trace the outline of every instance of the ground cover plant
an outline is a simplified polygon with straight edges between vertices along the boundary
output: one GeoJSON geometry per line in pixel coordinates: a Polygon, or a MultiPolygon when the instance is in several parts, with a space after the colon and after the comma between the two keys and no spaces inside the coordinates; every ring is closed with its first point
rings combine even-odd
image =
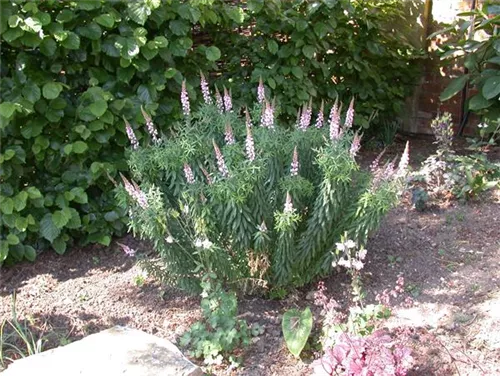
{"type": "Polygon", "coordinates": [[[468,149],[472,151],[462,155],[456,153],[453,146],[454,138],[454,127],[450,113],[444,113],[433,120],[431,124],[437,146],[436,153],[427,158],[419,169],[413,173],[412,179],[414,183],[413,194],[413,203],[418,210],[425,210],[426,202],[429,198],[448,193],[459,199],[466,200],[476,198],[482,193],[500,186],[500,166],[498,162],[490,161],[485,146],[492,147],[496,133],[486,135],[488,141],[484,142],[486,127],[480,124],[479,131],[481,138],[470,139],[471,144],[468,149]],[[426,183],[423,187],[418,184],[421,182],[426,183]]]}
{"type": "MultiPolygon", "coordinates": [[[[300,286],[319,275],[327,275],[332,269],[332,261],[339,261],[343,254],[334,245],[344,235],[353,239],[359,247],[363,247],[370,233],[376,230],[382,218],[397,201],[403,187],[409,158],[408,145],[397,167],[394,160],[382,165],[379,157],[374,161],[370,172],[361,171],[355,159],[360,147],[361,136],[352,129],[354,114],[354,99],[343,113],[340,101],[333,102],[327,117],[326,105],[313,117],[311,103],[305,103],[293,125],[281,125],[277,120],[278,107],[272,102],[261,83],[257,89],[257,101],[249,108],[235,108],[229,91],[225,87],[221,92],[216,88],[212,98],[207,81],[202,78],[201,89],[206,102],[192,110],[185,85],[180,95],[185,119],[166,135],[160,135],[149,115],[144,112],[150,137],[146,142],[139,143],[128,121],[124,123],[131,142],[131,151],[129,161],[132,179],[122,176],[124,185],[119,198],[130,207],[130,227],[134,234],[151,241],[158,256],[156,274],[165,281],[188,288],[197,285],[200,271],[214,272],[219,278],[245,290],[274,286],[300,286]]],[[[148,266],[154,271],[155,260],[148,266]]]]}
{"type": "Polygon", "coordinates": [[[356,96],[358,112],[354,126],[367,127],[380,119],[392,118],[400,109],[417,73],[415,61],[420,52],[408,42],[404,33],[387,32],[397,24],[404,24],[403,0],[393,0],[383,3],[368,1],[250,1],[243,5],[217,0],[191,2],[150,0],[124,1],[42,1],[16,0],[2,3],[0,18],[1,52],[0,88],[2,92],[0,107],[0,134],[2,139],[0,208],[1,228],[0,263],[10,264],[24,259],[33,260],[41,250],[51,248],[62,255],[71,244],[99,243],[108,246],[113,235],[122,235],[126,228],[126,210],[115,202],[111,180],[127,169],[125,153],[127,142],[122,116],[130,122],[139,141],[148,139],[140,107],[154,117],[157,128],[171,133],[171,125],[183,117],[178,97],[183,80],[194,104],[203,100],[194,88],[199,85],[199,70],[214,72],[214,76],[246,104],[252,96],[254,86],[261,76],[265,86],[274,89],[281,107],[280,116],[289,119],[299,105],[314,97],[319,109],[319,97],[332,102],[338,95],[345,102],[356,96]],[[365,11],[379,7],[381,12],[365,11]],[[367,122],[376,113],[375,122],[367,122]]]}

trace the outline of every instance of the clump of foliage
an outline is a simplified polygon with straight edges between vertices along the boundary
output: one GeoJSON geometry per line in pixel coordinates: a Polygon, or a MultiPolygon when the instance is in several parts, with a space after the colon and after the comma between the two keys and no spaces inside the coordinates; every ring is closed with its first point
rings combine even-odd
{"type": "MultiPolygon", "coordinates": [[[[376,296],[379,303],[375,304],[364,305],[364,295],[361,282],[361,272],[367,252],[365,248],[359,248],[354,241],[346,238],[336,245],[342,255],[335,265],[344,267],[351,276],[352,306],[349,307],[349,313],[345,314],[335,299],[328,297],[326,288],[323,282],[319,282],[318,289],[314,295],[315,303],[320,309],[318,322],[321,326],[320,344],[323,351],[322,356],[313,363],[314,375],[336,375],[340,374],[353,375],[405,375],[412,363],[411,350],[404,345],[402,338],[393,339],[388,332],[380,328],[380,323],[390,316],[391,299],[396,298],[404,293],[404,277],[400,275],[394,288],[385,290],[376,296]]],[[[308,339],[312,325],[312,316],[309,306],[302,313],[295,309],[286,312],[283,321],[283,330],[287,346],[292,353],[298,357],[308,339]]],[[[407,305],[413,304],[412,299],[408,297],[404,300],[407,305]]]]}
{"type": "Polygon", "coordinates": [[[38,337],[27,322],[23,322],[18,319],[16,308],[16,297],[14,293],[12,296],[12,316],[11,320],[5,319],[0,323],[0,371],[15,360],[39,353],[43,351],[44,340],[43,336],[38,337]]]}
{"type": "MultiPolygon", "coordinates": [[[[420,170],[415,173],[413,178],[416,182],[421,181],[425,182],[425,188],[435,194],[449,192],[461,199],[470,199],[476,197],[482,192],[500,186],[500,164],[489,161],[486,153],[483,149],[484,143],[480,140],[472,146],[473,153],[466,155],[457,155],[453,148],[453,122],[449,113],[445,113],[433,120],[431,127],[436,139],[437,149],[436,154],[430,156],[424,161],[420,170]]],[[[422,191],[422,187],[416,191],[423,199],[428,200],[422,191]]],[[[415,206],[422,207],[419,197],[415,197],[415,206]]]]}
{"type": "Polygon", "coordinates": [[[146,113],[151,134],[149,142],[139,145],[130,125],[126,123],[132,146],[129,163],[134,180],[123,179],[125,188],[118,197],[130,205],[131,217],[130,226],[134,233],[151,241],[160,258],[160,274],[164,280],[185,287],[197,282],[199,270],[212,271],[225,280],[244,289],[256,287],[302,285],[318,275],[332,271],[332,262],[340,255],[334,244],[345,232],[359,244],[365,244],[369,234],[377,228],[383,216],[397,201],[402,188],[408,162],[408,146],[397,168],[392,161],[380,167],[378,158],[373,164],[372,173],[360,171],[356,159],[361,137],[352,130],[354,115],[354,100],[343,116],[340,102],[333,103],[328,120],[321,110],[313,120],[311,103],[304,104],[294,126],[285,127],[278,124],[276,118],[279,107],[267,100],[264,86],[258,85],[258,101],[250,110],[234,108],[229,90],[224,89],[222,96],[216,88],[214,100],[210,94],[207,82],[203,78],[202,86],[205,102],[197,111],[192,111],[186,90],[180,92],[185,119],[170,134],[160,137],[146,113]]]}
{"type": "Polygon", "coordinates": [[[402,33],[382,32],[396,21],[404,19],[400,0],[393,0],[380,4],[374,1],[272,1],[252,0],[242,5],[220,0],[197,1],[163,0],[112,1],[94,0],[68,2],[52,0],[40,1],[17,0],[3,2],[0,17],[1,58],[0,81],[0,135],[2,139],[0,208],[1,228],[0,263],[11,263],[25,259],[34,260],[38,251],[50,248],[61,254],[75,241],[108,245],[113,234],[121,234],[125,230],[126,212],[114,199],[111,180],[126,169],[126,137],[121,120],[124,115],[129,120],[139,141],[147,138],[141,108],[153,115],[159,128],[167,132],[175,131],[170,126],[182,117],[177,98],[184,78],[192,100],[202,100],[193,89],[199,83],[198,70],[215,71],[220,81],[240,89],[242,102],[247,102],[251,95],[251,85],[262,77],[266,87],[275,89],[283,117],[290,117],[295,108],[311,98],[360,98],[356,126],[368,127],[369,114],[376,110],[389,118],[401,109],[405,97],[411,89],[417,66],[413,61],[419,52],[407,42],[402,33]],[[366,12],[376,7],[384,8],[379,12],[366,12]],[[337,85],[330,86],[332,76],[337,85]]]}
{"type": "Polygon", "coordinates": [[[180,344],[190,349],[190,356],[197,358],[203,358],[206,365],[216,365],[221,364],[223,360],[229,360],[234,364],[238,363],[237,358],[231,354],[237,349],[248,346],[250,342],[252,331],[245,320],[237,319],[237,300],[235,292],[228,292],[224,290],[220,281],[216,278],[215,274],[205,274],[201,282],[202,292],[201,308],[203,317],[202,321],[197,322],[181,337],[180,344]]]}
{"type": "Polygon", "coordinates": [[[333,347],[326,350],[322,358],[314,362],[314,371],[313,375],[318,376],[337,375],[342,374],[356,376],[373,376],[377,375],[384,376],[404,376],[411,367],[412,363],[411,353],[409,349],[403,346],[384,331],[378,330],[365,337],[359,337],[346,333],[341,334],[338,338],[336,343],[333,347]]]}
{"type": "MultiPolygon", "coordinates": [[[[366,254],[366,249],[359,249],[352,240],[345,240],[336,246],[344,252],[344,256],[338,264],[346,268],[351,277],[351,286],[353,297],[353,304],[346,316],[340,309],[340,305],[332,298],[327,297],[326,287],[320,281],[315,297],[315,304],[321,308],[320,315],[320,321],[322,328],[321,343],[323,350],[323,355],[313,363],[314,375],[335,375],[339,374],[358,375],[405,375],[412,363],[411,351],[403,343],[402,339],[394,340],[384,329],[379,329],[381,321],[388,318],[391,314],[390,309],[391,299],[400,296],[404,291],[404,278],[399,276],[396,286],[390,290],[386,289],[376,297],[380,304],[363,305],[364,294],[362,290],[360,274],[366,254]]],[[[404,303],[412,304],[411,298],[407,298],[404,303]]]]}
{"type": "Polygon", "coordinates": [[[500,124],[500,83],[499,79],[500,71],[500,43],[498,39],[498,32],[500,25],[500,7],[494,2],[486,1],[478,4],[478,8],[470,12],[462,13],[456,22],[447,28],[437,32],[430,37],[446,34],[446,42],[440,45],[441,57],[447,64],[455,64],[462,60],[468,72],[454,79],[442,93],[440,99],[444,101],[449,100],[462,91],[466,84],[477,90],[468,100],[468,109],[483,117],[483,123],[488,125],[482,132],[493,133],[500,124]]]}

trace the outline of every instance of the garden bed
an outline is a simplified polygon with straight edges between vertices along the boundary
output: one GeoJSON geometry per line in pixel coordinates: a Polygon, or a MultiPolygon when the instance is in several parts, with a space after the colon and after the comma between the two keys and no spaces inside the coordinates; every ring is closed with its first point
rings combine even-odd
{"type": "MultiPolygon", "coordinates": [[[[496,191],[473,203],[463,204],[456,202],[443,203],[421,213],[411,209],[408,198],[386,217],[379,232],[368,242],[368,261],[363,273],[367,299],[372,302],[375,295],[394,285],[400,272],[406,282],[406,292],[416,303],[411,307],[397,306],[385,325],[397,331],[407,327],[415,361],[411,375],[491,375],[500,373],[497,362],[500,356],[500,232],[500,193],[496,191]]],[[[96,246],[81,250],[75,249],[60,257],[53,252],[42,253],[34,264],[24,263],[0,271],[0,320],[11,318],[11,292],[17,291],[16,307],[20,319],[27,319],[47,341],[43,348],[59,346],[115,325],[126,325],[175,341],[199,316],[199,298],[186,295],[172,289],[164,290],[153,280],[143,275],[132,259],[126,256],[117,244],[109,248],[96,246]]],[[[307,286],[281,301],[250,297],[240,298],[239,312],[250,322],[265,326],[265,333],[255,340],[246,353],[243,366],[231,372],[238,375],[309,375],[312,350],[306,348],[304,360],[296,360],[288,353],[281,332],[281,316],[288,308],[312,306],[311,293],[316,286],[307,286]]],[[[324,281],[328,289],[341,303],[349,299],[349,281],[346,275],[338,274],[324,281]]],[[[412,159],[420,161],[429,151],[429,141],[417,141],[412,144],[412,159]]],[[[121,241],[146,252],[145,246],[129,237],[121,241]]],[[[398,142],[393,149],[399,153],[404,144],[398,142]]],[[[363,155],[363,161],[370,162],[372,153],[363,155]]],[[[222,369],[215,374],[231,374],[222,369]]]]}

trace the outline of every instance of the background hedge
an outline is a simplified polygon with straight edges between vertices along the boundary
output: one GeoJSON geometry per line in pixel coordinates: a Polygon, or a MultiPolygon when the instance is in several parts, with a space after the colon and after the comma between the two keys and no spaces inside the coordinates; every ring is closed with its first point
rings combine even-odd
{"type": "Polygon", "coordinates": [[[231,2],[216,0],[58,1],[52,0],[38,1],[14,0],[1,3],[0,30],[2,44],[0,76],[1,186],[0,206],[1,226],[0,262],[10,263],[24,259],[34,260],[38,251],[50,247],[62,254],[71,242],[109,244],[114,234],[122,234],[126,229],[126,209],[115,203],[112,181],[120,170],[126,170],[125,156],[128,144],[122,117],[128,118],[140,139],[145,134],[140,106],[154,116],[155,123],[164,132],[169,132],[180,115],[179,93],[182,80],[186,78],[191,99],[198,100],[199,71],[212,73],[210,79],[228,87],[237,87],[243,101],[255,96],[255,84],[261,76],[267,87],[275,95],[285,117],[294,116],[298,107],[310,99],[321,98],[333,99],[338,95],[345,101],[354,96],[357,102],[356,126],[376,127],[394,118],[401,109],[418,72],[415,58],[422,55],[400,34],[391,29],[403,19],[403,0],[373,1],[324,0],[320,1],[284,1],[270,0],[231,2]],[[373,111],[378,111],[378,117],[370,124],[368,120],[373,111]]]}

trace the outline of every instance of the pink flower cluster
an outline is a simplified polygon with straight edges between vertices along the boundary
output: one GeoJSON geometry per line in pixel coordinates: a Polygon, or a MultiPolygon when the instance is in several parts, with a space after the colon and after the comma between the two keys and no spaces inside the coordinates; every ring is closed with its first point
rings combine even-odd
{"type": "Polygon", "coordinates": [[[222,97],[217,87],[215,89],[216,105],[218,109],[221,114],[224,112],[224,102],[222,97]]]}
{"type": "Polygon", "coordinates": [[[201,89],[205,104],[212,104],[213,102],[211,97],[209,88],[208,83],[205,77],[201,71],[200,74],[200,83],[201,89]]]}
{"type": "Polygon", "coordinates": [[[349,107],[347,111],[345,120],[344,124],[344,128],[346,129],[350,129],[352,127],[354,118],[354,98],[352,98],[349,107]]]}
{"type": "Polygon", "coordinates": [[[188,184],[193,184],[195,181],[193,172],[189,164],[185,163],[184,164],[183,169],[186,180],[188,184]]]}
{"type": "Polygon", "coordinates": [[[226,123],[225,130],[225,141],[227,145],[231,145],[235,144],[235,140],[233,131],[231,125],[228,123],[226,123]]]}
{"type": "Polygon", "coordinates": [[[360,144],[362,136],[361,136],[357,133],[355,133],[350,149],[350,155],[354,158],[355,158],[361,146],[361,144],[360,144]]]}
{"type": "Polygon", "coordinates": [[[124,118],[123,117],[125,124],[126,128],[126,132],[127,136],[128,137],[132,147],[135,150],[137,150],[139,146],[139,144],[134,132],[129,122],[124,118]]]}
{"type": "Polygon", "coordinates": [[[312,115],[312,103],[310,100],[309,104],[304,104],[303,109],[302,107],[302,112],[299,112],[300,116],[298,127],[300,129],[304,131],[310,126],[312,115]]]}
{"type": "Polygon", "coordinates": [[[248,121],[247,123],[247,128],[246,126],[247,134],[245,144],[246,155],[248,159],[248,160],[253,161],[255,160],[255,147],[253,137],[251,132],[251,128],[248,124],[248,121]]]}
{"type": "Polygon", "coordinates": [[[223,156],[219,148],[215,142],[213,140],[213,144],[217,162],[218,167],[219,171],[223,177],[228,177],[229,175],[229,171],[225,163],[224,157],[223,156]]]}
{"type": "Polygon", "coordinates": [[[318,113],[315,125],[315,127],[319,129],[323,127],[324,119],[324,101],[322,100],[320,109],[318,113]]]}
{"type": "Polygon", "coordinates": [[[257,99],[259,104],[263,104],[265,101],[266,100],[265,95],[265,91],[262,79],[260,76],[259,80],[259,84],[257,90],[257,99]]]}
{"type": "Polygon", "coordinates": [[[274,127],[274,106],[268,102],[266,101],[265,101],[263,110],[261,118],[261,126],[266,128],[273,129],[274,127]]]}
{"type": "Polygon", "coordinates": [[[153,142],[153,143],[157,144],[161,141],[160,140],[158,136],[158,132],[152,120],[152,119],[147,113],[141,105],[141,111],[144,118],[146,122],[146,126],[147,130],[150,135],[153,142]]]}
{"type": "Polygon", "coordinates": [[[342,104],[339,108],[338,98],[331,109],[329,117],[329,127],[330,141],[334,141],[339,139],[341,135],[340,122],[340,116],[342,104]]]}
{"type": "Polygon", "coordinates": [[[120,172],[120,175],[124,184],[125,189],[129,195],[133,199],[144,209],[147,209],[149,205],[148,204],[146,195],[137,184],[132,179],[132,183],[122,174],[120,172]]]}
{"type": "Polygon", "coordinates": [[[293,213],[294,210],[293,205],[292,198],[289,192],[287,192],[286,199],[284,207],[284,213],[293,213]]]}
{"type": "Polygon", "coordinates": [[[293,152],[293,157],[290,169],[290,174],[292,177],[298,175],[300,165],[299,164],[297,148],[296,145],[293,152]]]}
{"type": "Polygon", "coordinates": [[[232,110],[232,99],[229,91],[224,87],[224,95],[223,100],[225,112],[231,112],[232,110]]]}
{"type": "Polygon", "coordinates": [[[181,100],[182,110],[185,117],[186,115],[186,117],[190,115],[190,106],[189,99],[186,87],[186,82],[185,79],[182,83],[181,92],[181,100]]]}
{"type": "MultiPolygon", "coordinates": [[[[391,298],[396,298],[401,295],[405,293],[405,288],[404,290],[405,282],[404,277],[400,274],[397,279],[396,284],[392,289],[384,289],[383,292],[376,295],[376,300],[381,304],[387,306],[391,306],[391,298]]],[[[404,301],[404,304],[409,307],[413,305],[413,300],[411,297],[407,296],[404,301]]]]}

